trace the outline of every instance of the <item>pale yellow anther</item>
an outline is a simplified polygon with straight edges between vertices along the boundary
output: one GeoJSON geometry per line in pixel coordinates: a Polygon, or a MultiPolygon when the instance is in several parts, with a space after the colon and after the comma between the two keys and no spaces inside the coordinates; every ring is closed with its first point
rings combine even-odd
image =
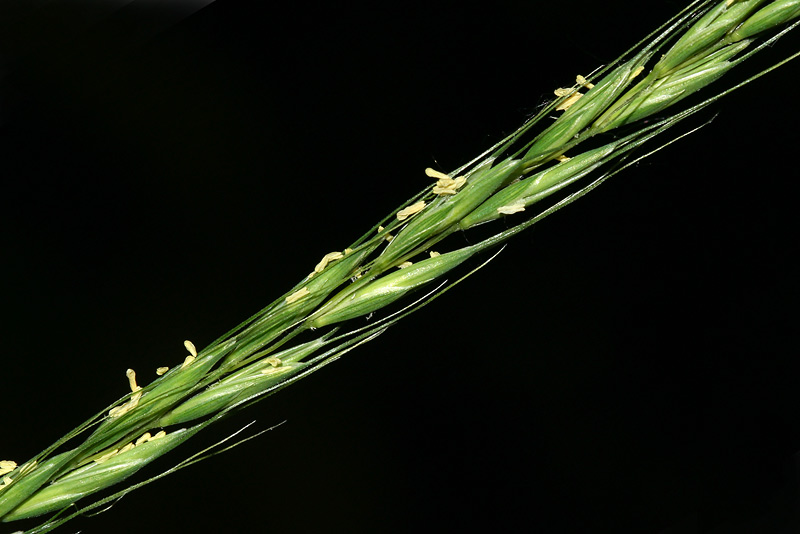
{"type": "Polygon", "coordinates": [[[580,85],[588,89],[594,88],[594,84],[591,83],[587,81],[585,77],[581,75],[577,75],[576,78],[576,82],[580,85]]]}
{"type": "Polygon", "coordinates": [[[466,177],[460,176],[452,180],[450,177],[439,179],[433,189],[433,193],[439,195],[452,195],[456,194],[457,190],[463,186],[466,182],[466,177]]]}
{"type": "Polygon", "coordinates": [[[13,481],[11,477],[6,476],[2,478],[2,483],[0,483],[0,489],[3,489],[11,484],[13,481]]]}
{"type": "Polygon", "coordinates": [[[426,203],[424,200],[420,200],[409,206],[399,211],[396,216],[399,221],[405,220],[412,216],[421,211],[426,207],[426,203]]]}
{"type": "Polygon", "coordinates": [[[119,453],[119,449],[115,449],[95,459],[94,462],[99,464],[104,462],[108,460],[119,453]]]}
{"type": "Polygon", "coordinates": [[[163,366],[165,367],[160,367],[156,369],[156,374],[159,376],[163,376],[167,371],[168,373],[169,367],[163,366]]]}
{"type": "Polygon", "coordinates": [[[149,432],[145,432],[144,434],[135,441],[135,445],[137,446],[150,440],[151,439],[151,435],[149,432]]]}
{"type": "Polygon", "coordinates": [[[569,88],[558,88],[554,90],[554,94],[558,97],[564,97],[571,94],[574,90],[575,89],[569,88]]]}
{"type": "Polygon", "coordinates": [[[726,7],[731,5],[737,0],[727,0],[726,3],[726,7]]]}
{"type": "Polygon", "coordinates": [[[127,369],[126,374],[129,381],[129,385],[133,394],[128,402],[120,406],[111,409],[108,414],[111,417],[118,417],[123,415],[137,406],[142,394],[141,387],[136,382],[136,372],[132,369],[127,369]]]}
{"type": "Polygon", "coordinates": [[[132,443],[128,443],[128,444],[121,448],[118,452],[118,454],[121,454],[130,450],[134,448],[134,444],[132,443]]]}
{"type": "Polygon", "coordinates": [[[642,73],[644,70],[644,66],[640,65],[635,69],[631,75],[630,74],[629,80],[632,80],[642,73]]]}
{"type": "Polygon", "coordinates": [[[342,253],[337,251],[338,252],[327,253],[322,259],[314,268],[314,272],[319,273],[329,264],[329,262],[337,260],[343,258],[344,256],[342,253]]]}
{"type": "Polygon", "coordinates": [[[122,416],[137,406],[140,399],[142,395],[142,391],[138,390],[133,394],[128,402],[120,406],[114,408],[109,411],[108,415],[113,418],[122,416]]]}
{"type": "Polygon", "coordinates": [[[406,261],[397,266],[400,270],[401,269],[407,268],[413,265],[413,263],[409,261],[406,261]]]}
{"type": "Polygon", "coordinates": [[[429,254],[431,258],[439,257],[441,254],[439,253],[434,251],[430,251],[429,254]]]}
{"type": "Polygon", "coordinates": [[[185,339],[184,344],[185,347],[191,355],[196,358],[198,354],[194,344],[190,341],[185,339]]]}
{"type": "Polygon", "coordinates": [[[517,203],[497,208],[498,213],[508,215],[520,212],[525,211],[524,203],[519,202],[521,203],[517,203]]]}
{"type": "Polygon", "coordinates": [[[560,162],[562,163],[570,160],[571,158],[567,156],[562,154],[562,155],[557,156],[555,159],[560,162]]]}
{"type": "Polygon", "coordinates": [[[126,374],[129,381],[129,385],[131,389],[131,391],[135,393],[142,388],[138,385],[136,381],[136,372],[132,369],[127,369],[126,374]]]}
{"type": "Polygon", "coordinates": [[[166,431],[162,430],[153,435],[152,437],[149,441],[160,439],[166,436],[166,431]]]}
{"type": "Polygon", "coordinates": [[[451,178],[448,175],[431,168],[426,168],[425,170],[425,174],[429,177],[439,179],[451,178]]]}
{"type": "MultiPolygon", "coordinates": [[[[392,234],[388,233],[386,234],[385,234],[384,238],[387,242],[391,242],[392,241],[394,237],[392,234]]],[[[382,226],[378,226],[377,232],[380,233],[384,231],[386,229],[382,226]]]]}
{"type": "Polygon", "coordinates": [[[565,111],[579,100],[583,95],[581,92],[576,92],[567,98],[556,107],[556,111],[565,111]]]}
{"type": "Polygon", "coordinates": [[[353,252],[353,249],[351,248],[345,248],[344,253],[344,255],[347,255],[353,252]]]}
{"type": "Polygon", "coordinates": [[[181,366],[182,369],[188,366],[192,363],[193,363],[196,358],[195,357],[191,355],[187,355],[184,360],[181,366]]]}
{"type": "Polygon", "coordinates": [[[293,293],[285,298],[285,302],[288,304],[294,303],[309,294],[310,294],[308,287],[303,287],[303,288],[293,293]]]}
{"type": "Polygon", "coordinates": [[[4,461],[0,461],[0,475],[3,475],[12,471],[17,468],[17,463],[13,461],[8,461],[2,460],[4,461]]]}
{"type": "Polygon", "coordinates": [[[269,363],[273,368],[278,367],[282,365],[282,361],[277,357],[276,356],[272,356],[265,359],[265,362],[269,363]]]}

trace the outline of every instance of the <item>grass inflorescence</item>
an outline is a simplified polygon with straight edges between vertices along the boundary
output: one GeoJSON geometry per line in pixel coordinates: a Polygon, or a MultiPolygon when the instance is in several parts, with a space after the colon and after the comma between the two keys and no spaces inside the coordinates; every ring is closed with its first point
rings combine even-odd
{"type": "MultiPolygon", "coordinates": [[[[469,163],[449,173],[426,169],[432,185],[414,196],[348,247],[322,255],[304,278],[268,306],[199,351],[188,341],[186,358],[171,368],[159,368],[157,380],[141,387],[133,370],[127,372],[131,392],[22,465],[6,460],[0,463],[0,518],[8,522],[56,512],[56,517],[30,532],[48,532],[80,512],[63,513],[79,500],[119,483],[219,419],[281,389],[382,333],[385,329],[453,285],[446,277],[587,192],[645,155],[635,151],[732,90],[728,87],[683,110],[675,105],[720,79],[723,75],[778,38],[800,14],[800,1],[729,0],[694,2],[613,63],[590,74],[576,76],[573,86],[554,90],[556,98],[512,134],[469,163]],[[506,228],[472,245],[454,247],[446,237],[503,219],[506,228]],[[381,315],[363,326],[354,327],[351,320],[377,313],[381,315]],[[422,288],[431,288],[415,301],[410,296],[422,288]],[[552,114],[561,114],[548,125],[552,114]]],[[[109,496],[82,509],[93,509],[109,496]]],[[[120,496],[141,483],[114,494],[120,496]]]]}

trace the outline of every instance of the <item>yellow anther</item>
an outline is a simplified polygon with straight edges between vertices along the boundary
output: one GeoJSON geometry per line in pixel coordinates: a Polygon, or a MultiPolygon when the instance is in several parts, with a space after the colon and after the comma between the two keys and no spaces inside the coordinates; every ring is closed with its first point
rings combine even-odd
{"type": "Polygon", "coordinates": [[[152,437],[149,441],[160,439],[166,436],[166,431],[162,430],[153,435],[152,437]]]}
{"type": "Polygon", "coordinates": [[[285,298],[285,302],[288,304],[294,303],[310,293],[308,287],[303,287],[303,288],[293,293],[285,298]]]}
{"type": "Polygon", "coordinates": [[[145,432],[144,434],[135,441],[135,445],[137,446],[150,440],[151,439],[151,435],[149,432],[145,432]]]}
{"type": "Polygon", "coordinates": [[[406,261],[397,266],[399,269],[403,269],[409,267],[413,265],[413,263],[409,261],[406,261]]]}
{"type": "Polygon", "coordinates": [[[276,356],[272,356],[265,359],[265,362],[269,363],[273,368],[278,367],[282,365],[282,361],[277,357],[276,356]]]}
{"type": "Polygon", "coordinates": [[[421,211],[426,207],[426,203],[423,199],[399,211],[396,216],[399,221],[403,221],[421,211]]]}
{"type": "Polygon", "coordinates": [[[497,211],[502,214],[508,215],[520,212],[525,211],[525,205],[521,202],[497,208],[497,211]]]}
{"type": "Polygon", "coordinates": [[[441,254],[439,253],[434,251],[430,251],[429,254],[431,258],[439,257],[441,254]]]}
{"type": "Polygon", "coordinates": [[[582,86],[588,89],[594,88],[594,84],[591,83],[587,81],[585,77],[581,75],[577,75],[576,80],[577,83],[582,86]]]}
{"type": "Polygon", "coordinates": [[[121,454],[130,450],[134,448],[134,444],[132,443],[128,443],[128,444],[121,448],[118,452],[118,454],[121,454]]]}
{"type": "Polygon", "coordinates": [[[110,410],[108,415],[113,418],[114,417],[119,417],[123,415],[131,410],[137,406],[140,399],[142,395],[142,391],[138,391],[133,394],[128,402],[120,406],[114,408],[110,410]]]}
{"type": "Polygon", "coordinates": [[[184,360],[184,361],[181,366],[181,368],[184,368],[190,365],[195,359],[195,357],[191,355],[187,355],[184,360]]]}
{"type": "Polygon", "coordinates": [[[640,65],[635,69],[631,75],[630,74],[629,80],[633,80],[635,78],[644,71],[644,66],[640,65]]]}
{"type": "Polygon", "coordinates": [[[120,406],[111,409],[108,414],[111,417],[118,417],[123,415],[137,406],[142,394],[141,387],[136,382],[136,372],[132,369],[127,369],[126,374],[129,381],[129,385],[133,394],[128,402],[120,406]]]}
{"type": "Polygon", "coordinates": [[[433,189],[433,193],[439,195],[454,195],[460,187],[461,188],[466,182],[466,177],[460,176],[454,179],[448,178],[439,179],[433,189]]]}
{"type": "Polygon", "coordinates": [[[94,462],[99,464],[104,462],[116,455],[118,454],[119,450],[120,449],[115,449],[95,459],[94,462]]]}
{"type": "Polygon", "coordinates": [[[351,248],[345,248],[344,253],[344,255],[347,255],[353,252],[353,249],[351,248]]]}
{"type": "Polygon", "coordinates": [[[570,160],[571,158],[567,156],[562,154],[562,155],[557,156],[555,159],[560,162],[562,163],[570,160]]]}
{"type": "Polygon", "coordinates": [[[579,92],[576,92],[567,98],[556,107],[556,111],[565,111],[581,98],[583,94],[579,92]]]}
{"type": "Polygon", "coordinates": [[[165,374],[169,369],[169,367],[163,366],[165,367],[160,367],[156,369],[156,374],[159,376],[161,376],[165,374]]]}
{"type": "Polygon", "coordinates": [[[17,463],[13,461],[8,461],[2,460],[4,461],[0,461],[0,475],[3,475],[12,471],[17,468],[17,463]]]}
{"type": "MultiPolygon", "coordinates": [[[[391,234],[387,233],[386,235],[385,233],[384,239],[389,242],[391,242],[392,241],[394,237],[391,234]]],[[[377,229],[377,232],[380,233],[384,231],[385,229],[384,227],[379,225],[377,229]]]]}
{"type": "Polygon", "coordinates": [[[338,252],[327,253],[322,259],[314,268],[314,272],[319,273],[327,266],[329,262],[337,260],[343,258],[344,256],[342,253],[337,251],[338,252]]]}
{"type": "Polygon", "coordinates": [[[558,88],[554,90],[554,94],[558,97],[564,97],[573,93],[574,89],[572,88],[558,88]]]}
{"type": "Polygon", "coordinates": [[[446,174],[442,173],[431,168],[426,168],[425,170],[425,174],[429,177],[438,179],[451,178],[446,174]]]}
{"type": "Polygon", "coordinates": [[[11,477],[6,476],[2,478],[2,483],[0,483],[0,489],[3,489],[11,484],[13,481],[11,477]]]}
{"type": "Polygon", "coordinates": [[[126,374],[129,381],[129,385],[132,392],[137,392],[142,388],[137,385],[136,378],[136,372],[132,369],[127,369],[126,374]]]}
{"type": "Polygon", "coordinates": [[[192,356],[196,358],[198,354],[198,353],[194,345],[191,341],[187,340],[183,342],[186,349],[187,349],[192,356]]]}

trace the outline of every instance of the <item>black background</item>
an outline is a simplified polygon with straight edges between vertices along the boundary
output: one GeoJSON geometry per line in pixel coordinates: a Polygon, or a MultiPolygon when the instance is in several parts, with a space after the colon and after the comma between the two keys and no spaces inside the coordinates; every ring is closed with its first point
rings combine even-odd
{"type": "MultiPolygon", "coordinates": [[[[717,116],[709,126],[646,160],[515,240],[491,265],[365,347],[225,423],[153,466],[151,475],[254,420],[258,429],[286,421],[279,429],[123,498],[110,512],[63,527],[66,532],[280,531],[285,532],[454,532],[469,529],[508,532],[794,532],[798,522],[798,452],[800,448],[800,367],[796,361],[796,140],[797,100],[792,95],[798,65],[791,64],[720,102],[692,124],[717,116]]],[[[180,362],[185,338],[201,347],[296,283],[326,252],[342,249],[402,201],[429,184],[423,168],[453,169],[514,129],[560,86],[612,59],[683,6],[681,2],[540,3],[519,1],[317,5],[301,2],[284,5],[228,0],[212,2],[132,2],[4,2],[0,8],[1,52],[0,168],[2,173],[2,353],[0,457],[23,461],[126,391],[125,368],[134,367],[145,384],[156,367],[180,362]]],[[[791,35],[744,68],[749,73],[798,49],[798,35],[791,35]]]]}

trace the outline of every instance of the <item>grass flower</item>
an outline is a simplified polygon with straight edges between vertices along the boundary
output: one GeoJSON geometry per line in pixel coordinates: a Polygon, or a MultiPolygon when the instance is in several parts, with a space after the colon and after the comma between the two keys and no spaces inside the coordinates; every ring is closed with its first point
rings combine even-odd
{"type": "MultiPolygon", "coordinates": [[[[772,43],[800,14],[798,2],[742,0],[695,1],[630,51],[591,75],[577,76],[574,88],[556,90],[557,97],[517,130],[468,163],[448,173],[427,169],[427,177],[436,179],[343,250],[327,253],[294,285],[260,311],[200,350],[187,340],[185,359],[157,369],[156,378],[145,384],[131,368],[126,374],[130,391],[22,465],[9,461],[0,462],[0,519],[7,522],[57,513],[31,533],[47,532],[82,513],[92,511],[143,485],[135,484],[92,502],[91,496],[114,487],[210,425],[295,382],[370,340],[485,265],[488,254],[532,225],[589,192],[610,177],[685,134],[685,130],[665,140],[663,135],[725,95],[729,87],[716,85],[730,71],[772,43]],[[450,237],[494,224],[494,232],[466,245],[450,237]],[[706,99],[679,106],[688,96],[710,90],[706,99]]],[[[208,450],[182,463],[181,468],[213,453],[208,450]]]]}

